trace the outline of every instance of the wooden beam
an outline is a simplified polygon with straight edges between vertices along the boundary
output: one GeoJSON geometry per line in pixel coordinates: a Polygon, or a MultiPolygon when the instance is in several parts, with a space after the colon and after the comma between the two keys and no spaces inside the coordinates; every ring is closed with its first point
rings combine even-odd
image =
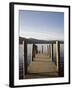
{"type": "Polygon", "coordinates": [[[60,74],[60,44],[57,40],[56,43],[56,62],[57,66],[57,70],[60,74]]]}

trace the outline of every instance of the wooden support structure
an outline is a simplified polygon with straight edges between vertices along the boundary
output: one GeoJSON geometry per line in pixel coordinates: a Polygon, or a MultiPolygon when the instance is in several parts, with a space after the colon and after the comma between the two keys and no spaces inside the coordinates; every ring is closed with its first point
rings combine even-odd
{"type": "Polygon", "coordinates": [[[48,44],[47,46],[47,55],[48,53],[48,44]]]}
{"type": "Polygon", "coordinates": [[[50,43],[48,49],[48,54],[51,59],[51,50],[50,43]]]}
{"type": "Polygon", "coordinates": [[[59,41],[56,41],[56,62],[57,66],[57,70],[60,74],[60,45],[59,41]]]}
{"type": "MultiPolygon", "coordinates": [[[[24,61],[24,57],[23,58],[23,80],[25,77],[25,66],[24,61]]],[[[24,40],[22,44],[23,44],[23,51],[24,49],[24,40]]],[[[24,51],[23,54],[24,55],[24,51]]]]}
{"type": "Polygon", "coordinates": [[[25,76],[27,73],[27,43],[25,39],[24,42],[24,64],[25,72],[25,76]]]}
{"type": "Polygon", "coordinates": [[[37,53],[36,49],[37,49],[34,43],[33,42],[32,54],[32,60],[33,62],[33,58],[34,58],[36,53],[37,53]]]}
{"type": "MultiPolygon", "coordinates": [[[[23,68],[24,70],[23,71],[25,72],[23,74],[25,76],[27,74],[27,44],[33,44],[33,49],[32,49],[32,60],[33,62],[32,63],[34,63],[33,59],[35,57],[35,54],[37,54],[38,53],[37,46],[35,44],[49,44],[49,46],[47,46],[48,53],[47,54],[49,55],[49,57],[47,57],[51,59],[51,61],[53,60],[53,45],[56,44],[56,65],[54,65],[54,63],[52,64],[52,62],[49,61],[48,62],[52,70],[54,69],[55,70],[57,71],[60,77],[60,73],[61,71],[60,71],[60,44],[64,44],[64,41],[55,41],[55,40],[52,40],[52,41],[44,41],[44,40],[34,40],[34,41],[33,40],[23,39],[23,38],[20,38],[19,44],[22,44],[22,41],[24,46],[24,68],[23,68]],[[53,65],[55,66],[55,69],[54,68],[52,69],[52,67],[53,65]],[[51,64],[51,65],[50,64],[51,64]],[[52,66],[51,65],[52,65],[52,66]]],[[[44,51],[43,51],[43,45],[42,45],[42,55],[44,51]]],[[[38,58],[43,60],[43,55],[42,58],[38,58]]],[[[38,60],[37,56],[36,58],[38,60]]],[[[50,68],[47,69],[47,70],[49,69],[50,70],[50,68]]],[[[43,61],[42,63],[44,63],[43,61]]],[[[46,58],[44,59],[45,60],[46,58]]],[[[48,67],[48,64],[47,67],[48,67]]],[[[45,63],[46,64],[46,62],[45,63]]],[[[36,66],[37,67],[37,65],[36,66]]],[[[35,62],[36,63],[36,62],[35,62]]],[[[39,62],[38,63],[39,63],[39,62]]],[[[40,62],[41,63],[41,62],[40,62]]],[[[43,65],[44,65],[44,64],[43,65]]],[[[38,65],[39,66],[39,65],[38,65]]],[[[45,67],[45,66],[44,66],[45,67]]]]}
{"type": "Polygon", "coordinates": [[[53,44],[51,44],[51,60],[53,60],[53,44]]]}
{"type": "Polygon", "coordinates": [[[43,44],[42,46],[42,54],[43,52],[43,44]]]}

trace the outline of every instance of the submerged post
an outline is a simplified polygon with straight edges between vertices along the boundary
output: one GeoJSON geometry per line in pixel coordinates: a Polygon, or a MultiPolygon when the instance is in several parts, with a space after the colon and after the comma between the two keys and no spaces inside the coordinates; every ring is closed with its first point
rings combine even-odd
{"type": "Polygon", "coordinates": [[[56,61],[57,67],[57,71],[60,72],[60,45],[59,41],[56,41],[56,61]]]}
{"type": "Polygon", "coordinates": [[[53,44],[51,44],[51,60],[53,60],[53,44]]]}

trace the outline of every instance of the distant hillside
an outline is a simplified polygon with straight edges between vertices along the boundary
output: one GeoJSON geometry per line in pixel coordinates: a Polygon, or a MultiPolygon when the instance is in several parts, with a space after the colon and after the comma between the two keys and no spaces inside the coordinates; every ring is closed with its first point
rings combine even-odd
{"type": "MultiPolygon", "coordinates": [[[[21,42],[25,40],[29,43],[39,43],[37,44],[41,43],[40,44],[52,43],[56,43],[56,40],[47,40],[49,41],[45,40],[42,40],[31,38],[19,37],[19,43],[23,43],[21,42]]],[[[60,41],[60,43],[64,43],[64,41],[60,41]]]]}

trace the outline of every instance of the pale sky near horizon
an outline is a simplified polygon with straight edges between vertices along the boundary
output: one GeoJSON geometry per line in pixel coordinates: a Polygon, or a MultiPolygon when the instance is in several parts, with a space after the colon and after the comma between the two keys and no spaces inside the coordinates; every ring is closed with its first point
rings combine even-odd
{"type": "Polygon", "coordinates": [[[19,13],[19,26],[20,32],[19,30],[20,34],[19,34],[21,37],[32,38],[45,40],[64,40],[64,13],[62,12],[55,12],[41,11],[34,11],[24,10],[20,10],[19,13]]]}

